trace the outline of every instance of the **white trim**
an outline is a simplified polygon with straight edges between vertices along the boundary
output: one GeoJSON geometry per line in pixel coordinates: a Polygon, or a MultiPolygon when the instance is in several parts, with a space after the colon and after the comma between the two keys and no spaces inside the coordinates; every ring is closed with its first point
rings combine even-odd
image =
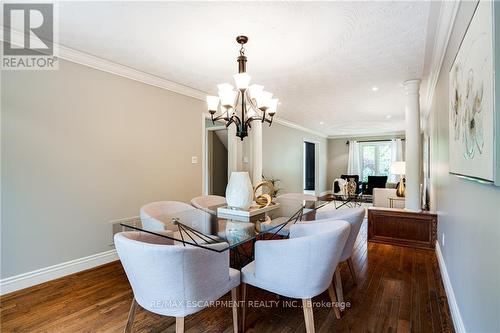
{"type": "MultiPolygon", "coordinates": [[[[174,92],[180,94],[205,101],[207,93],[193,88],[170,81],[151,74],[147,73],[94,56],[65,46],[58,44],[53,47],[58,51],[57,57],[68,61],[120,76],[174,92]]],[[[24,34],[18,31],[12,30],[11,44],[24,45],[24,34]]],[[[1,27],[1,38],[3,41],[3,27],[1,27]]]]}
{"type": "Polygon", "coordinates": [[[327,138],[328,137],[326,134],[307,128],[289,121],[282,119],[278,118],[274,118],[273,122],[294,129],[310,133],[323,138],[327,138]]]}
{"type": "MultiPolygon", "coordinates": [[[[58,57],[65,60],[116,75],[177,93],[194,98],[205,101],[208,93],[171,81],[159,77],[154,75],[137,70],[127,66],[118,64],[62,45],[58,44],[53,48],[59,51],[58,57]]],[[[275,117],[273,121],[281,125],[313,134],[323,138],[327,138],[326,134],[310,129],[286,120],[280,119],[275,117]]],[[[24,45],[24,34],[18,31],[13,30],[11,39],[13,44],[20,45],[24,45]]],[[[3,40],[3,27],[0,27],[0,40],[3,40]]]]}
{"type": "Polygon", "coordinates": [[[115,249],[103,252],[66,262],[10,277],[0,280],[0,295],[2,295],[52,280],[68,275],[92,268],[114,261],[118,260],[117,251],[115,249]]]}
{"type": "Polygon", "coordinates": [[[451,283],[444,260],[440,247],[438,240],[436,243],[436,254],[438,261],[440,270],[450,309],[454,325],[455,331],[458,333],[464,333],[466,332],[465,328],[455,296],[451,283]]]}
{"type": "Polygon", "coordinates": [[[444,59],[453,27],[460,4],[460,1],[442,1],[440,8],[439,17],[437,22],[436,35],[434,42],[432,53],[428,83],[427,92],[425,99],[425,110],[423,110],[425,120],[431,108],[435,89],[438,81],[439,75],[444,59]]]}

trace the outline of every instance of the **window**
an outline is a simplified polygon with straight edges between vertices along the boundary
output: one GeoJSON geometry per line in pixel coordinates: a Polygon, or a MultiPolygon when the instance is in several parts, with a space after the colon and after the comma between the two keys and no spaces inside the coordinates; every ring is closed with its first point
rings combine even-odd
{"type": "Polygon", "coordinates": [[[392,147],[391,142],[372,142],[368,143],[360,143],[360,155],[361,178],[363,182],[368,182],[368,176],[378,175],[383,176],[388,176],[390,179],[390,169],[391,163],[392,147]]]}

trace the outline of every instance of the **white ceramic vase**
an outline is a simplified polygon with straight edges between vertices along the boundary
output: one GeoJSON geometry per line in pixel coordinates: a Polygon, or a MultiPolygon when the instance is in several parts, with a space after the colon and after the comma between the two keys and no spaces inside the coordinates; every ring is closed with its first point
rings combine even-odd
{"type": "Polygon", "coordinates": [[[253,188],[249,177],[248,172],[232,172],[226,189],[226,199],[228,206],[242,209],[246,210],[250,207],[253,201],[253,188]]]}

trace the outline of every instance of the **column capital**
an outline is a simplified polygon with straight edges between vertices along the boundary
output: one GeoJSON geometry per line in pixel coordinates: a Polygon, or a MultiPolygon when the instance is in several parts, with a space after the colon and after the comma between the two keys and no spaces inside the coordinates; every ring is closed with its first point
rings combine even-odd
{"type": "Polygon", "coordinates": [[[407,94],[419,94],[421,80],[419,79],[411,79],[413,80],[408,80],[403,82],[403,85],[405,89],[407,94]]]}

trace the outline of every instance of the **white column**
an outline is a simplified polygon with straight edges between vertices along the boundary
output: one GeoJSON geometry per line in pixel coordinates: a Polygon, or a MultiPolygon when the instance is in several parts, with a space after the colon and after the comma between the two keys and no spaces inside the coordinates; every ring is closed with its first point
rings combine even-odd
{"type": "Polygon", "coordinates": [[[259,121],[252,121],[252,127],[250,131],[251,145],[251,155],[252,153],[251,160],[252,164],[251,168],[252,172],[252,182],[254,186],[261,182],[262,178],[262,123],[259,121]]]}
{"type": "Polygon", "coordinates": [[[406,126],[406,202],[405,206],[407,210],[416,211],[421,211],[420,194],[420,145],[420,111],[419,98],[420,80],[409,80],[404,82],[406,94],[405,116],[406,126]]]}

